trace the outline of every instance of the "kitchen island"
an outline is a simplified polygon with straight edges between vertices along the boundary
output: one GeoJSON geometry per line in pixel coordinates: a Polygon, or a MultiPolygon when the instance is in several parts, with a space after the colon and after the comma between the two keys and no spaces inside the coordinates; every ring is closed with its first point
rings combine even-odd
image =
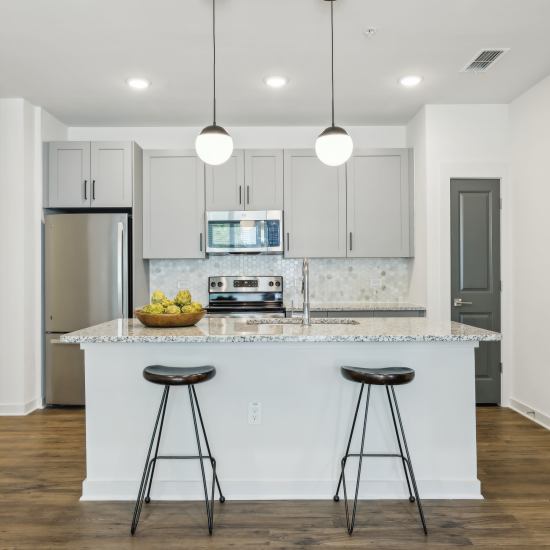
{"type": "MultiPolygon", "coordinates": [[[[144,381],[141,370],[152,363],[176,366],[214,365],[218,372],[214,379],[196,387],[218,472],[227,499],[329,499],[333,496],[339,473],[339,466],[345,447],[360,386],[341,378],[340,365],[371,366],[407,365],[417,371],[414,382],[396,389],[422,498],[481,498],[476,459],[474,350],[482,341],[499,341],[500,334],[456,323],[433,321],[428,318],[371,318],[355,320],[355,324],[249,324],[246,319],[218,317],[204,319],[195,327],[171,329],[149,329],[136,320],[116,320],[62,336],[61,341],[80,344],[85,353],[86,385],[86,473],[82,494],[82,500],[134,500],[163,388],[144,381]],[[249,424],[248,410],[250,402],[261,403],[261,424],[249,424]]],[[[153,499],[203,499],[198,461],[160,461],[151,495],[153,499]]],[[[196,447],[186,389],[174,388],[168,405],[161,449],[162,454],[196,454],[196,447]]],[[[392,459],[366,459],[362,470],[361,498],[400,498],[408,496],[400,462],[392,459]]],[[[373,387],[367,431],[366,452],[395,452],[396,445],[384,389],[373,387]]]]}

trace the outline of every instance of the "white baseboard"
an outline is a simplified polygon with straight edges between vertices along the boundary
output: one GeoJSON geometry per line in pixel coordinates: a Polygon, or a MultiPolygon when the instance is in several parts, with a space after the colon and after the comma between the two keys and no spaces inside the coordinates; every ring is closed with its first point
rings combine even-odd
{"type": "Polygon", "coordinates": [[[514,398],[510,398],[510,408],[536,423],[550,430],[550,416],[537,410],[514,398]]]}
{"type": "Polygon", "coordinates": [[[43,402],[42,398],[36,398],[26,403],[0,404],[0,416],[23,416],[29,414],[35,410],[43,408],[43,402]]]}
{"type": "MultiPolygon", "coordinates": [[[[221,480],[222,488],[227,500],[331,500],[338,480],[221,480]]],[[[421,499],[482,499],[479,480],[418,480],[421,499]]],[[[140,480],[90,480],[86,479],[83,483],[82,501],[135,501],[140,480]]],[[[160,480],[153,483],[152,499],[165,500],[186,500],[191,501],[204,499],[202,482],[198,480],[178,480],[172,481],[160,480]]],[[[361,499],[404,499],[409,497],[403,480],[362,480],[360,494],[361,499]]],[[[351,487],[355,480],[347,480],[351,487]]]]}

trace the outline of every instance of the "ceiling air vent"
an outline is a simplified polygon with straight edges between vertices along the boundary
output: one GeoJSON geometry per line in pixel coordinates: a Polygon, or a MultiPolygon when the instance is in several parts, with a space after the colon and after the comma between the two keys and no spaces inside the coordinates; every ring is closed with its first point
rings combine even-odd
{"type": "Polygon", "coordinates": [[[501,58],[503,54],[510,50],[507,48],[501,48],[499,49],[486,49],[481,51],[463,68],[461,72],[486,72],[497,60],[501,58]]]}

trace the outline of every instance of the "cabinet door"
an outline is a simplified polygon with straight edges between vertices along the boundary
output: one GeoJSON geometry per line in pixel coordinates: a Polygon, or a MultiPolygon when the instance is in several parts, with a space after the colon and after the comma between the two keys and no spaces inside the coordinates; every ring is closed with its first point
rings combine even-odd
{"type": "Polygon", "coordinates": [[[423,315],[421,311],[409,310],[387,310],[383,311],[373,311],[373,317],[422,317],[423,315]]]}
{"type": "Polygon", "coordinates": [[[132,207],[132,151],[130,142],[91,142],[91,207],[132,207]]]}
{"type": "Polygon", "coordinates": [[[284,152],[284,181],[285,257],[322,257],[333,258],[346,256],[346,191],[345,166],[329,167],[320,162],[312,150],[289,150],[284,152]]]}
{"type": "Polygon", "coordinates": [[[217,166],[206,165],[205,169],[206,179],[206,209],[210,211],[241,210],[245,210],[244,167],[244,152],[241,150],[235,150],[230,158],[224,164],[217,166]]]}
{"type": "Polygon", "coordinates": [[[144,151],[143,207],[144,212],[143,223],[143,242],[144,258],[205,258],[204,225],[204,165],[193,151],[156,151],[144,151]]]}
{"type": "Polygon", "coordinates": [[[283,210],[283,150],[245,150],[245,208],[248,210],[283,210]]]}
{"type": "Polygon", "coordinates": [[[410,238],[410,206],[413,194],[409,191],[408,150],[396,149],[392,150],[375,150],[355,153],[348,163],[347,174],[347,191],[348,257],[406,257],[411,255],[410,238]]]}
{"type": "Polygon", "coordinates": [[[48,207],[71,207],[76,208],[89,207],[91,202],[90,157],[90,142],[50,142],[49,147],[48,207]]]}

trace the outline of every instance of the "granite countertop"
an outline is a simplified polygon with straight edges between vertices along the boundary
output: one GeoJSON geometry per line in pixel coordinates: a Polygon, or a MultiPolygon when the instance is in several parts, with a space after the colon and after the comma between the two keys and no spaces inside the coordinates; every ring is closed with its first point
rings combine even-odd
{"type": "MultiPolygon", "coordinates": [[[[425,311],[427,307],[406,302],[367,302],[353,301],[351,302],[311,302],[310,307],[311,311],[323,311],[327,310],[334,311],[425,311]]],[[[290,304],[286,306],[288,311],[302,311],[302,305],[295,305],[294,307],[290,304]]]]}
{"type": "Polygon", "coordinates": [[[215,317],[202,319],[196,326],[170,329],[147,328],[136,319],[118,319],[61,336],[60,341],[66,343],[232,343],[255,342],[462,342],[497,341],[501,339],[501,334],[449,321],[437,321],[426,318],[371,318],[359,319],[356,324],[316,324],[309,326],[294,324],[283,324],[249,325],[246,318],[215,317]]]}

